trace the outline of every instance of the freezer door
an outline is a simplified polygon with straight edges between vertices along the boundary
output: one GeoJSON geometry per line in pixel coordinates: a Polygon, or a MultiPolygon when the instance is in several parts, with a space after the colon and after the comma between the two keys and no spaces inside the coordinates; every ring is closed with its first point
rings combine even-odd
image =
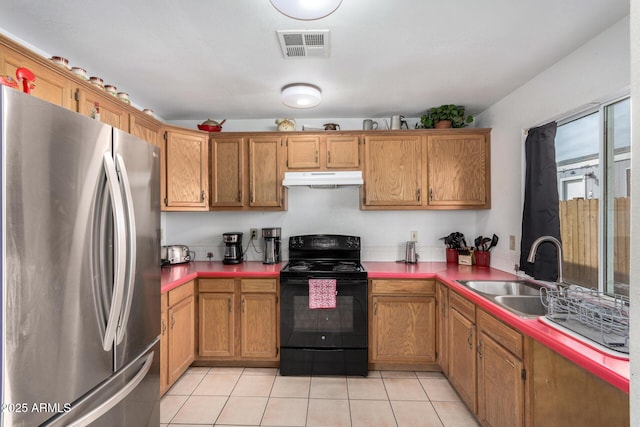
{"type": "Polygon", "coordinates": [[[96,121],[2,86],[0,107],[2,114],[1,140],[2,206],[2,403],[17,402],[27,405],[27,412],[3,411],[0,416],[4,426],[34,426],[51,417],[52,413],[87,392],[113,373],[113,352],[103,350],[103,340],[111,294],[112,273],[108,267],[99,268],[94,248],[99,246],[108,258],[112,249],[96,241],[93,230],[98,227],[100,200],[105,200],[103,154],[111,150],[111,128],[96,121]],[[43,411],[32,410],[40,404],[45,404],[43,411]],[[98,278],[100,268],[106,277],[98,278]]]}
{"type": "Polygon", "coordinates": [[[125,365],[138,356],[160,334],[160,158],[158,148],[144,141],[114,128],[114,158],[125,201],[126,221],[128,233],[128,264],[123,306],[116,336],[116,370],[125,365]]]}
{"type": "Polygon", "coordinates": [[[159,341],[157,340],[137,358],[124,367],[105,382],[77,401],[57,415],[39,427],[82,427],[86,426],[97,427],[158,427],[159,421],[159,341]]]}

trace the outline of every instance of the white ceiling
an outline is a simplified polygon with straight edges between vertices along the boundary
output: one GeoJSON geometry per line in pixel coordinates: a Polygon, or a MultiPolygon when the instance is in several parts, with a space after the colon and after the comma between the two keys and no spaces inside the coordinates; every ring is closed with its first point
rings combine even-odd
{"type": "Polygon", "coordinates": [[[400,113],[415,118],[428,108],[449,102],[468,106],[466,111],[477,114],[629,13],[629,0],[467,0],[447,1],[425,0],[345,0],[334,14],[316,21],[296,21],[277,12],[268,0],[110,0],[1,0],[0,28],[47,54],[68,57],[71,66],[78,66],[129,93],[133,102],[143,108],[151,108],[165,120],[270,118],[294,115],[301,118],[349,117],[382,117],[400,113]],[[302,30],[330,29],[330,57],[284,59],[275,30],[302,30]],[[294,82],[312,83],[322,88],[323,100],[319,107],[294,111],[280,102],[280,88],[294,82]]]}

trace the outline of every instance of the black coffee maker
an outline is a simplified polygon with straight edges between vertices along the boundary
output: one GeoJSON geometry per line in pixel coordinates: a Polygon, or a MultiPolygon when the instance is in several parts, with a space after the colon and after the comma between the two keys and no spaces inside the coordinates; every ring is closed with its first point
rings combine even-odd
{"type": "Polygon", "coordinates": [[[239,232],[230,232],[226,233],[223,233],[223,240],[226,246],[223,260],[223,264],[237,264],[242,262],[243,260],[242,237],[243,233],[239,232]]]}

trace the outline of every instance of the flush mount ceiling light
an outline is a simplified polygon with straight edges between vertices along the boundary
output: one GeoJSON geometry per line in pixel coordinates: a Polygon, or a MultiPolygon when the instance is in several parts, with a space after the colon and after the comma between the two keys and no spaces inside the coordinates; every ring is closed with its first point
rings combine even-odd
{"type": "Polygon", "coordinates": [[[322,98],[320,89],[318,87],[308,84],[293,84],[284,87],[281,94],[283,103],[289,107],[298,108],[311,108],[320,104],[322,98]]]}
{"type": "Polygon", "coordinates": [[[273,6],[281,13],[291,18],[302,20],[316,20],[327,16],[334,12],[340,5],[343,0],[270,0],[273,6]]]}

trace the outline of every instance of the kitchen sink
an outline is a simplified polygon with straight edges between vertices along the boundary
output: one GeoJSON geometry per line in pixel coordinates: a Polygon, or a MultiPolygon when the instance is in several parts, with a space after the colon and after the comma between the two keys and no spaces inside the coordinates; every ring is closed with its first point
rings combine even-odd
{"type": "Polygon", "coordinates": [[[533,295],[521,296],[501,295],[494,298],[495,301],[501,305],[521,316],[542,316],[546,315],[546,309],[542,303],[540,296],[531,296],[533,295]]]}
{"type": "Polygon", "coordinates": [[[522,295],[539,296],[539,290],[541,286],[531,282],[523,280],[485,281],[468,280],[470,281],[458,281],[458,282],[480,293],[494,295],[522,295]]]}
{"type": "Polygon", "coordinates": [[[525,280],[458,280],[457,282],[489,300],[521,317],[537,317],[546,315],[546,309],[543,305],[540,296],[540,289],[544,286],[537,283],[525,280]]]}

